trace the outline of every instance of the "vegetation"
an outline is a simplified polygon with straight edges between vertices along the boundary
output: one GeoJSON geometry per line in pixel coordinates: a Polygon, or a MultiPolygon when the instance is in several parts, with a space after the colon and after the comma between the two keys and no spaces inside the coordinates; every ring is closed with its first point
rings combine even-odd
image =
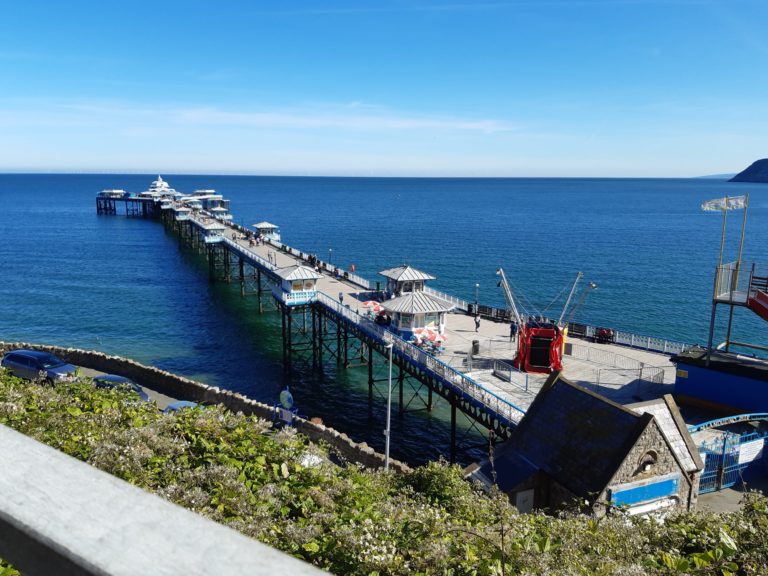
{"type": "MultiPolygon", "coordinates": [[[[33,384],[0,372],[0,422],[141,487],[336,574],[440,574],[463,575],[524,574],[612,575],[679,574],[715,575],[768,573],[768,500],[757,494],[748,495],[740,511],[732,514],[682,513],[666,518],[665,523],[613,514],[599,520],[573,514],[554,517],[541,514],[518,515],[502,494],[487,495],[462,479],[459,468],[436,462],[408,474],[392,475],[331,463],[327,448],[312,445],[291,430],[271,431],[269,423],[213,407],[188,410],[169,415],[161,414],[153,404],[140,402],[130,391],[97,389],[88,382],[53,387],[33,384]]],[[[0,562],[0,576],[18,573],[0,562]]]]}

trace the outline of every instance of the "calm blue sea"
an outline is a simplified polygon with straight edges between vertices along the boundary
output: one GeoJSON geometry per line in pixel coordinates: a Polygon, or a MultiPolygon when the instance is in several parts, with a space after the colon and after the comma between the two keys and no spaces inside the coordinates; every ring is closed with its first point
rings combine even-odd
{"type": "MultiPolygon", "coordinates": [[[[357,273],[375,280],[380,269],[408,263],[437,276],[434,287],[474,301],[476,283],[481,304],[503,305],[495,271],[502,265],[528,310],[541,312],[560,294],[548,312],[557,314],[578,270],[600,287],[588,297],[576,320],[677,340],[706,343],[713,269],[718,257],[722,216],[699,211],[701,201],[725,195],[751,193],[744,259],[768,262],[768,185],[734,184],[709,179],[479,179],[339,178],[163,175],[180,192],[212,187],[229,198],[236,221],[246,225],[265,219],[281,226],[284,242],[347,267],[354,262],[357,273]]],[[[241,300],[237,286],[210,285],[204,261],[182,249],[158,222],[95,215],[95,194],[103,188],[143,191],[157,175],[37,175],[0,174],[0,338],[80,347],[120,354],[273,403],[282,384],[279,319],[276,313],[258,314],[254,300],[241,300]]],[[[303,377],[292,386],[302,412],[323,417],[330,424],[378,447],[383,443],[380,409],[369,420],[363,373],[353,370],[303,377]]],[[[434,416],[414,415],[395,420],[392,454],[415,462],[429,458],[445,448],[444,422],[439,410],[434,416]]],[[[744,311],[736,315],[735,338],[768,344],[765,324],[744,311]]],[[[726,260],[736,259],[742,212],[729,214],[726,260]]]]}

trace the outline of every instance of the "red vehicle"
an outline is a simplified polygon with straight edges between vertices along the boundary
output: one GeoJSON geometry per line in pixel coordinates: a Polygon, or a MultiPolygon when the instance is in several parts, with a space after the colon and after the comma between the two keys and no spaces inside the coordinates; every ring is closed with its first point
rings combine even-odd
{"type": "Polygon", "coordinates": [[[562,371],[562,361],[561,354],[563,342],[563,333],[555,323],[531,320],[524,324],[519,334],[517,355],[514,363],[515,367],[526,372],[541,373],[549,373],[555,370],[562,371]]]}

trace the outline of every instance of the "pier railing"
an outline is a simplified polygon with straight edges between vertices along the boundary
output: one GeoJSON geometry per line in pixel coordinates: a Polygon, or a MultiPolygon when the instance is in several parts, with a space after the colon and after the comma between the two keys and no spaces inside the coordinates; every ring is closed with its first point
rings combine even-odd
{"type": "Polygon", "coordinates": [[[354,325],[369,336],[384,345],[393,344],[393,353],[426,370],[464,398],[490,412],[506,425],[512,427],[520,421],[525,411],[507,400],[497,395],[462,373],[403,339],[394,333],[378,325],[320,291],[317,296],[317,302],[354,325]]]}
{"type": "MultiPolygon", "coordinates": [[[[609,343],[671,355],[679,354],[692,347],[692,345],[687,343],[659,338],[651,336],[640,335],[629,332],[618,330],[611,330],[613,335],[609,343]]],[[[568,328],[568,333],[569,337],[591,339],[595,339],[598,331],[600,327],[577,323],[569,323],[568,328]]]]}
{"type": "Polygon", "coordinates": [[[249,260],[257,264],[267,270],[273,272],[277,270],[277,266],[269,262],[254,252],[240,245],[235,241],[228,238],[224,237],[224,243],[233,251],[244,257],[247,260],[249,260]]]}
{"type": "Polygon", "coordinates": [[[604,366],[594,369],[593,382],[598,389],[602,386],[623,386],[631,382],[642,382],[653,385],[663,385],[665,377],[665,368],[656,366],[650,366],[638,360],[608,351],[571,343],[566,348],[566,354],[574,358],[604,366]]]}
{"type": "Polygon", "coordinates": [[[424,286],[424,291],[434,296],[441,298],[450,302],[455,305],[456,309],[460,310],[465,312],[469,310],[469,305],[467,301],[461,299],[443,292],[434,289],[428,286],[424,286]]]}

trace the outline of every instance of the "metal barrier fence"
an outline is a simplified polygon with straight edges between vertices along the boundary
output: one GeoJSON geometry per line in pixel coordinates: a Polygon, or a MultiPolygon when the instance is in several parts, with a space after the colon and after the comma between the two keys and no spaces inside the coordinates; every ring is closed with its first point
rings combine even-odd
{"type": "Polygon", "coordinates": [[[318,292],[317,302],[359,328],[369,336],[385,345],[392,344],[394,352],[433,374],[467,399],[475,402],[494,414],[509,426],[514,426],[526,412],[507,400],[496,395],[459,371],[408,342],[392,332],[385,329],[338,302],[322,292],[318,292]]]}
{"type": "Polygon", "coordinates": [[[499,360],[494,360],[493,373],[497,376],[513,384],[517,385],[527,392],[529,391],[528,384],[528,374],[516,368],[512,365],[506,362],[499,360]]]}
{"type": "MultiPolygon", "coordinates": [[[[623,331],[611,329],[611,337],[605,342],[624,346],[658,352],[671,355],[679,354],[692,347],[692,345],[686,343],[649,336],[645,336],[623,331]]],[[[577,323],[569,323],[568,328],[568,333],[570,337],[579,337],[594,340],[600,327],[577,323]]]]}
{"type": "Polygon", "coordinates": [[[424,286],[424,291],[434,296],[441,298],[450,302],[455,305],[456,309],[467,312],[469,309],[469,305],[467,301],[437,290],[428,286],[424,286]]]}
{"type": "Polygon", "coordinates": [[[651,384],[664,384],[664,368],[647,365],[641,361],[605,350],[569,343],[566,347],[566,354],[574,358],[584,360],[588,362],[610,366],[606,368],[596,368],[595,373],[595,382],[597,386],[621,386],[633,381],[644,382],[651,384]]]}
{"type": "Polygon", "coordinates": [[[636,370],[645,367],[644,363],[632,358],[614,353],[610,351],[571,343],[565,347],[566,349],[566,354],[575,358],[598,364],[602,364],[616,368],[631,370],[636,370]]]}

